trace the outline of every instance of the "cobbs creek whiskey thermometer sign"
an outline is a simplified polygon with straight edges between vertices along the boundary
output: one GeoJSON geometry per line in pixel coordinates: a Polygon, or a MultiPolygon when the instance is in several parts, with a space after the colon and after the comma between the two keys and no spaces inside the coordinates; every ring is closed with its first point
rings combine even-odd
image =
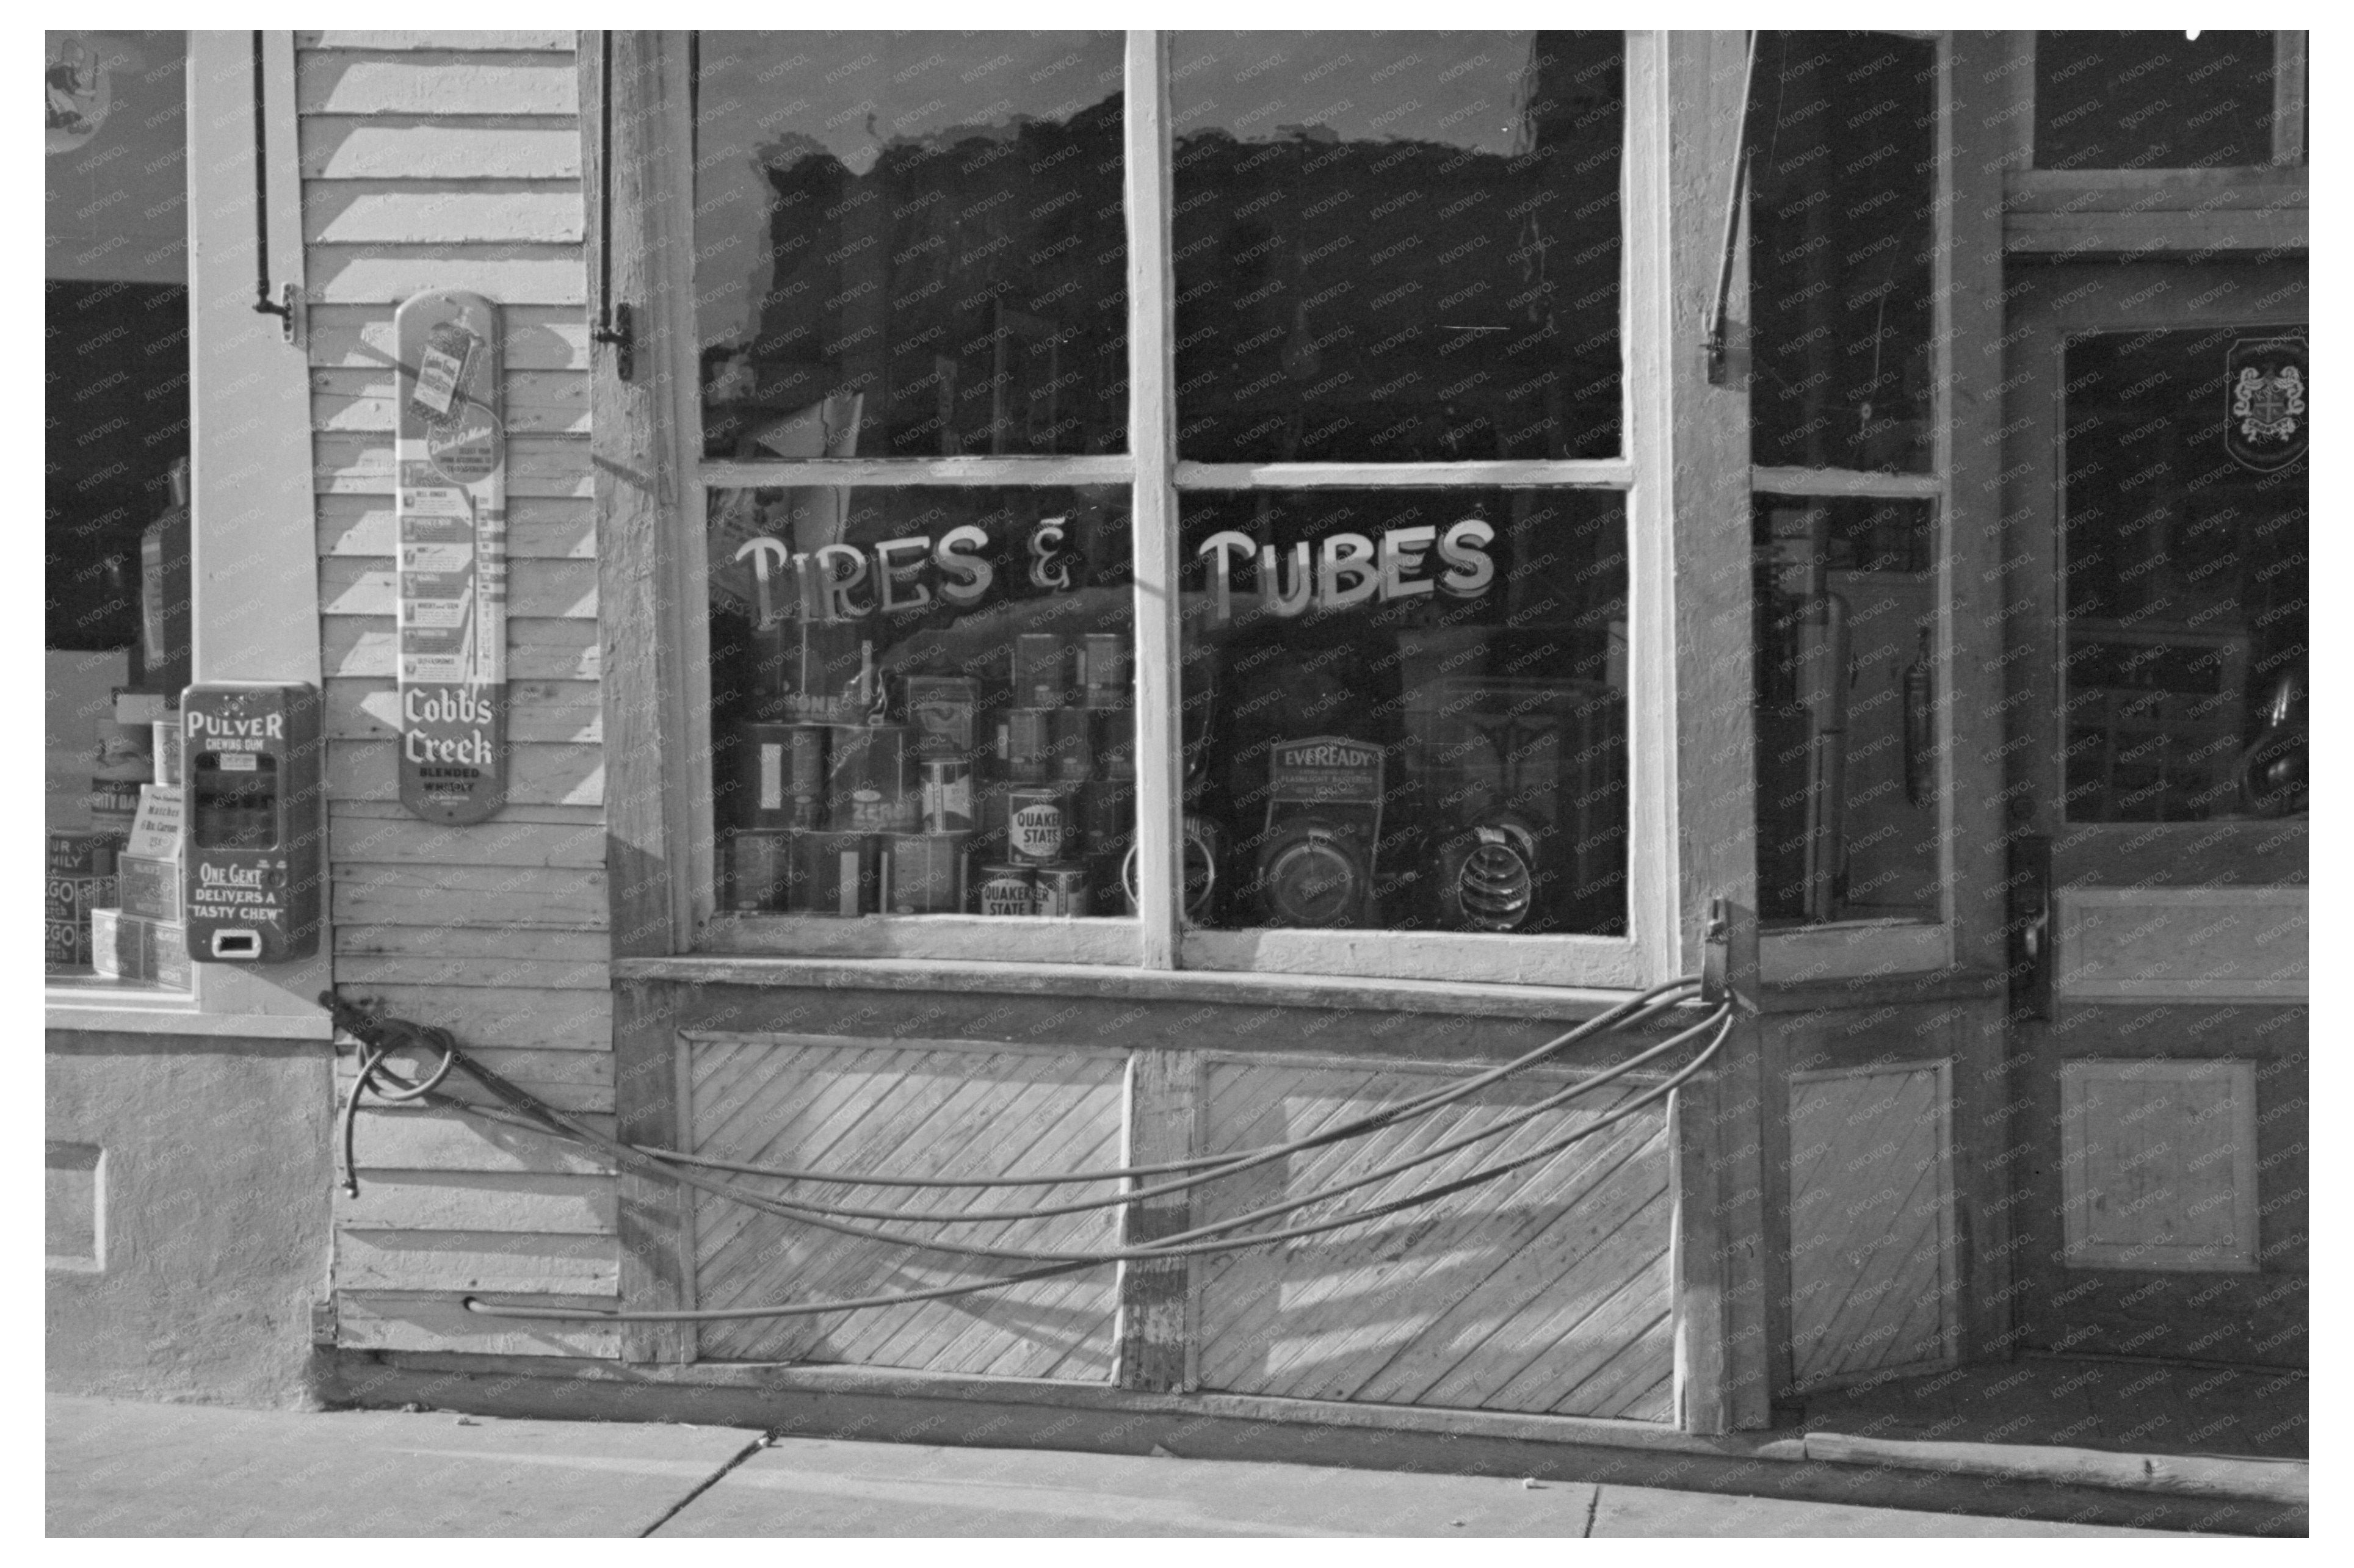
{"type": "Polygon", "coordinates": [[[398,510],[398,681],[401,722],[399,800],[411,813],[431,821],[461,825],[487,820],[505,804],[506,454],[501,413],[502,351],[498,308],[476,293],[433,291],[409,298],[396,315],[400,397],[397,448],[398,510]]]}

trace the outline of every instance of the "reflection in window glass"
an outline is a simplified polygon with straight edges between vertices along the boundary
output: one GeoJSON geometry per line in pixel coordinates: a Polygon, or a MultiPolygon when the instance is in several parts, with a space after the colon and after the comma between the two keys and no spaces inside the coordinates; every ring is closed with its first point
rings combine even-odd
{"type": "Polygon", "coordinates": [[[2167,821],[2302,815],[2306,807],[2306,334],[2299,326],[2104,333],[2069,342],[2062,359],[2065,415],[2062,534],[2064,653],[2062,711],[2067,821],[2167,821]]]}
{"type": "Polygon", "coordinates": [[[1925,472],[1931,464],[1936,110],[1935,48],[1929,42],[1876,34],[1767,31],[1760,33],[1747,134],[1750,161],[1753,460],[1762,465],[1925,472]]]}
{"type": "Polygon", "coordinates": [[[1931,537],[1935,510],[1929,502],[1760,496],[1753,513],[1757,707],[1755,715],[1757,860],[1761,916],[1773,922],[1939,916],[1936,755],[1934,741],[1935,587],[1931,537]]]}
{"type": "Polygon", "coordinates": [[[1229,929],[1267,926],[1623,935],[1628,910],[1625,707],[1626,532],[1623,497],[1596,491],[1355,491],[1192,493],[1183,502],[1186,901],[1192,921],[1229,929]]]}
{"type": "Polygon", "coordinates": [[[731,458],[1080,454],[1124,450],[1128,418],[1121,110],[1122,40],[1118,33],[1015,33],[967,35],[794,32],[698,34],[696,72],[695,281],[706,456],[731,458]]]}
{"type": "Polygon", "coordinates": [[[2035,46],[2035,167],[2045,169],[2184,168],[2267,164],[2272,162],[2274,35],[2270,32],[2203,30],[2193,39],[2181,31],[2071,31],[2038,32],[2035,46]]]}
{"type": "Polygon", "coordinates": [[[1616,457],[1620,452],[1619,176],[1623,119],[1623,46],[1619,33],[1299,33],[1177,34],[1172,60],[1179,455],[1197,461],[1445,461],[1616,457]]]}
{"type": "Polygon", "coordinates": [[[718,907],[745,913],[1068,915],[1119,912],[1114,893],[1134,832],[1135,783],[1129,501],[1126,486],[1073,488],[715,489],[708,498],[714,816],[720,833],[718,907]]]}

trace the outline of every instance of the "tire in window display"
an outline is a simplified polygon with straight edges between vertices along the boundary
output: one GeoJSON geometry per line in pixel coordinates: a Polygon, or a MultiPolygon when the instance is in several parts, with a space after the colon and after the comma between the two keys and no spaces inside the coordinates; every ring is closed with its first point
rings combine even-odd
{"type": "Polygon", "coordinates": [[[1456,929],[1508,933],[1524,927],[1535,910],[1540,882],[1537,827],[1521,817],[1508,814],[1476,825],[1440,846],[1437,879],[1443,922],[1456,929]]]}

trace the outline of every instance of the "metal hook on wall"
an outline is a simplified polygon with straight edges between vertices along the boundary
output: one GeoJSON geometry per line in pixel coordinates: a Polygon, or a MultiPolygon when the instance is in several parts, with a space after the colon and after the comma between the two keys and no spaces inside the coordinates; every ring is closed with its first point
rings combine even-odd
{"type": "Polygon", "coordinates": [[[615,351],[615,370],[621,382],[630,383],[635,376],[632,308],[626,303],[615,304],[611,299],[612,284],[612,33],[608,29],[599,33],[600,89],[599,98],[599,203],[598,216],[599,260],[598,315],[589,334],[593,342],[612,345],[615,351]]]}
{"type": "Polygon", "coordinates": [[[264,48],[264,33],[257,28],[252,34],[257,246],[256,297],[252,308],[256,313],[280,316],[284,338],[290,344],[295,340],[298,294],[293,283],[285,284],[278,301],[272,301],[270,284],[264,48]]]}

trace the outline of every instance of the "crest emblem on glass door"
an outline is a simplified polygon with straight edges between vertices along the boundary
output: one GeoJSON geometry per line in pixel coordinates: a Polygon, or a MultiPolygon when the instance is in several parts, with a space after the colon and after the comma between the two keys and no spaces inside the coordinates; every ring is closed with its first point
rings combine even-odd
{"type": "Polygon", "coordinates": [[[2289,467],[2306,454],[2308,427],[2308,369],[2306,340],[2300,338],[2243,338],[2234,342],[2227,361],[2226,446],[2234,461],[2252,470],[2270,472],[2289,467]]]}

